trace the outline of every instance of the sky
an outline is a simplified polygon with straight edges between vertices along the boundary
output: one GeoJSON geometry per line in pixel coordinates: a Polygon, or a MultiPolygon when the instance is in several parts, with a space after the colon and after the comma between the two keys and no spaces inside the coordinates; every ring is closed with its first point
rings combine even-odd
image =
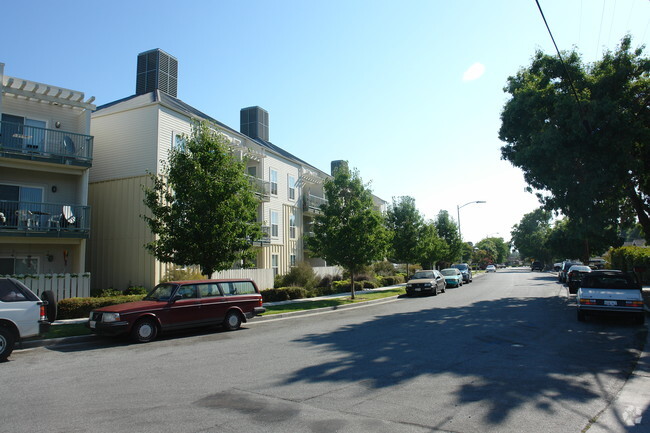
{"type": "MultiPolygon", "coordinates": [[[[530,64],[536,49],[552,55],[555,51],[535,0],[451,0],[331,0],[325,1],[253,0],[159,1],[25,0],[16,4],[0,28],[0,62],[5,63],[5,75],[82,91],[99,106],[134,94],[137,54],[157,47],[179,59],[178,98],[239,131],[239,109],[257,105],[269,111],[269,135],[272,142],[329,174],[332,160],[347,160],[376,195],[391,203],[394,197],[411,196],[426,219],[433,219],[444,209],[456,220],[459,214],[463,240],[475,243],[491,235],[509,240],[511,229],[526,214],[540,206],[535,196],[527,192],[522,172],[501,158],[500,115],[508,96],[502,91],[508,78],[530,64]]],[[[587,63],[598,60],[606,49],[614,50],[624,35],[631,33],[633,46],[650,45],[650,0],[538,0],[560,50],[578,49],[587,63]]]]}

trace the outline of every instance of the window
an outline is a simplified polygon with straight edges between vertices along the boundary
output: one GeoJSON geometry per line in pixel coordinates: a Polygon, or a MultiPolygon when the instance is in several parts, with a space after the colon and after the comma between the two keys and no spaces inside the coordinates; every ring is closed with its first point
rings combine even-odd
{"type": "Polygon", "coordinates": [[[194,285],[183,285],[185,286],[180,286],[180,287],[177,292],[176,295],[180,295],[183,299],[190,299],[197,298],[197,287],[194,285]]]}
{"type": "Polygon", "coordinates": [[[248,168],[247,166],[247,171],[248,175],[256,178],[257,176],[257,167],[253,166],[249,166],[248,168]]]}
{"type": "Polygon", "coordinates": [[[222,296],[221,295],[221,293],[217,284],[211,283],[207,284],[201,284],[197,287],[199,287],[199,291],[201,298],[216,297],[222,296]]]}
{"type": "Polygon", "coordinates": [[[290,265],[291,267],[295,267],[296,265],[296,254],[294,253],[290,255],[290,265]]]}
{"type": "Polygon", "coordinates": [[[181,151],[185,149],[186,143],[186,138],[184,134],[174,132],[173,134],[172,145],[172,149],[175,149],[181,151]]]}
{"type": "Polygon", "coordinates": [[[295,177],[290,175],[288,177],[288,195],[290,200],[295,200],[296,193],[295,184],[295,177]]]}
{"type": "Polygon", "coordinates": [[[248,281],[243,281],[239,282],[228,282],[219,284],[225,296],[244,295],[253,294],[257,293],[254,286],[252,282],[248,281]]]}
{"type": "Polygon", "coordinates": [[[271,218],[271,236],[274,237],[278,237],[279,235],[279,225],[278,221],[279,219],[279,215],[277,211],[272,211],[270,212],[271,218]]]}
{"type": "Polygon", "coordinates": [[[35,151],[39,151],[44,150],[45,134],[46,122],[7,114],[2,114],[1,120],[6,123],[2,123],[0,134],[7,139],[4,144],[6,147],[19,148],[23,147],[28,150],[35,151]]]}
{"type": "Polygon", "coordinates": [[[39,267],[39,259],[36,257],[26,256],[28,257],[20,257],[0,258],[0,275],[9,275],[32,274],[37,274],[39,267]]]}
{"type": "Polygon", "coordinates": [[[270,169],[270,173],[271,193],[273,195],[277,195],[278,193],[278,173],[275,169],[270,169]]]}
{"type": "Polygon", "coordinates": [[[295,239],[296,237],[296,217],[295,212],[296,211],[292,210],[289,216],[289,234],[291,239],[295,239]]]}
{"type": "Polygon", "coordinates": [[[274,276],[277,276],[279,272],[279,257],[277,254],[273,254],[271,258],[271,268],[272,266],[274,276]]]}

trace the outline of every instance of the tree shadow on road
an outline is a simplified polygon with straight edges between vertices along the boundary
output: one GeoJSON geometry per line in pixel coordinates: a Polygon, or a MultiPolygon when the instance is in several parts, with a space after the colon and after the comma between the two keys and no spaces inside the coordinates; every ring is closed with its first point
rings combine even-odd
{"type": "MultiPolygon", "coordinates": [[[[459,308],[430,308],[414,312],[378,316],[365,322],[344,327],[334,332],[309,334],[296,342],[318,347],[323,354],[324,362],[295,371],[285,383],[349,383],[362,382],[370,388],[380,389],[406,383],[420,377],[450,374],[471,379],[462,381],[457,396],[458,403],[481,402],[489,408],[486,422],[496,424],[502,422],[511,412],[525,405],[534,404],[538,409],[551,413],[553,403],[570,405],[575,402],[587,402],[603,397],[604,390],[594,386],[593,376],[608,375],[624,378],[630,374],[629,367],[617,370],[612,366],[633,366],[638,358],[646,337],[646,329],[623,322],[576,322],[574,310],[565,297],[544,298],[510,298],[481,302],[459,308]]],[[[418,302],[418,299],[404,299],[397,302],[418,302]]]]}

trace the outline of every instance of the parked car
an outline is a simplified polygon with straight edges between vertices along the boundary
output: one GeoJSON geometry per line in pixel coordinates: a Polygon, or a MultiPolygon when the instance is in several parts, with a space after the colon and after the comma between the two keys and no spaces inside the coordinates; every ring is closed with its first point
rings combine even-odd
{"type": "Polygon", "coordinates": [[[485,272],[496,272],[496,267],[494,265],[490,264],[491,265],[487,265],[485,270],[487,271],[485,272]]]}
{"type": "Polygon", "coordinates": [[[645,321],[644,303],[642,293],[642,287],[632,275],[616,270],[596,270],[583,276],[576,298],[577,308],[577,317],[578,321],[584,321],[587,314],[623,314],[632,315],[640,325],[645,321]]]}
{"type": "Polygon", "coordinates": [[[442,274],[436,270],[423,270],[415,272],[415,273],[408,282],[406,286],[406,291],[409,296],[416,294],[428,293],[436,296],[439,292],[444,293],[446,290],[446,281],[442,274]]]}
{"type": "Polygon", "coordinates": [[[460,270],[456,268],[447,268],[440,271],[440,272],[444,277],[447,286],[461,287],[463,283],[463,276],[460,270]]]}
{"type": "Polygon", "coordinates": [[[458,269],[462,274],[464,283],[469,283],[473,281],[472,270],[471,272],[470,266],[466,263],[461,263],[457,264],[453,264],[452,267],[458,269]]]}
{"type": "Polygon", "coordinates": [[[583,263],[578,261],[566,260],[564,261],[563,261],[560,269],[558,272],[558,281],[564,283],[566,282],[566,277],[567,273],[571,266],[576,265],[582,265],[583,263]]]}
{"type": "Polygon", "coordinates": [[[540,261],[533,261],[531,265],[531,271],[543,271],[544,267],[544,264],[540,261]]]}
{"type": "Polygon", "coordinates": [[[46,291],[42,293],[43,301],[20,281],[12,278],[0,278],[0,361],[6,360],[12,352],[16,342],[29,338],[40,336],[46,333],[52,322],[56,320],[57,306],[56,300],[52,291],[46,291]]]}
{"type": "Polygon", "coordinates": [[[581,265],[573,265],[568,270],[566,279],[568,288],[569,288],[569,293],[574,294],[576,293],[580,285],[580,283],[584,275],[591,272],[592,270],[589,266],[581,265]]]}
{"type": "Polygon", "coordinates": [[[169,282],[159,284],[141,301],[127,303],[99,308],[91,312],[86,326],[94,333],[100,335],[112,335],[129,334],[134,341],[144,343],[155,339],[159,332],[213,325],[222,325],[227,330],[237,330],[242,323],[265,311],[262,305],[262,297],[255,283],[251,280],[206,280],[169,282]]]}

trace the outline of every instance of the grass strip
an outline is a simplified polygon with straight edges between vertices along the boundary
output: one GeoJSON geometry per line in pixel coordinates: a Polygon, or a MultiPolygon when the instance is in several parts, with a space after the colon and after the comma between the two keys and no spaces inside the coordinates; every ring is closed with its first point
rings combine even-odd
{"type": "Polygon", "coordinates": [[[298,301],[288,304],[265,307],[266,311],[263,315],[268,315],[285,313],[308,310],[327,307],[332,307],[354,303],[358,303],[405,294],[405,288],[401,288],[392,289],[384,291],[360,294],[356,295],[353,301],[349,296],[343,297],[336,297],[329,299],[302,302],[298,301]]]}
{"type": "Polygon", "coordinates": [[[91,333],[89,329],[85,327],[84,323],[66,324],[50,326],[49,330],[43,337],[43,339],[48,339],[70,337],[75,336],[90,335],[91,333]]]}

